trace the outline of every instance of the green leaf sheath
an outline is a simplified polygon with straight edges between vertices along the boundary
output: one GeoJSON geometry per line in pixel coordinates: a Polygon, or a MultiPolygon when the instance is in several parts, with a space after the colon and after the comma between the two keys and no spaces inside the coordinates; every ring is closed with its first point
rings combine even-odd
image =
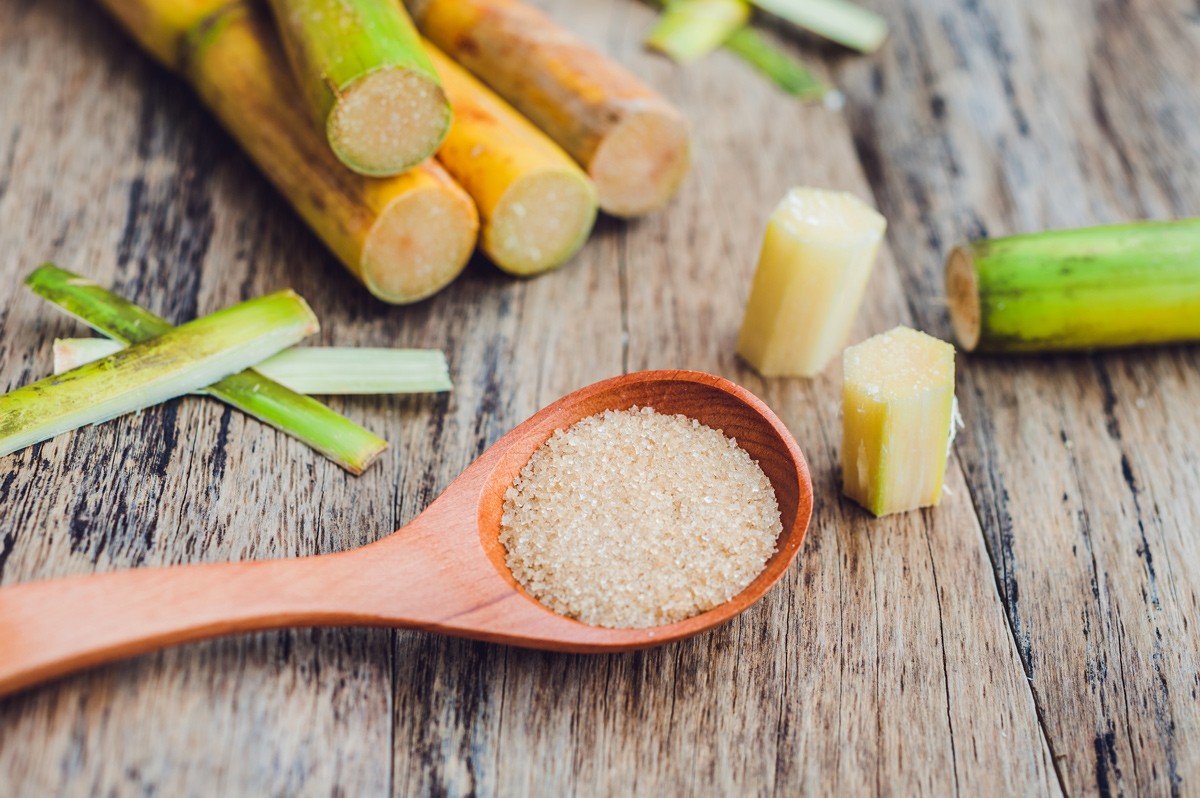
{"type": "Polygon", "coordinates": [[[888,34],[888,27],[885,19],[874,12],[844,0],[750,0],[755,6],[805,29],[850,48],[866,53],[873,52],[881,46],[888,34]]]}
{"type": "MultiPolygon", "coordinates": [[[[726,36],[722,46],[737,56],[771,80],[784,91],[807,101],[819,101],[824,99],[831,87],[817,78],[800,62],[773,44],[746,23],[726,36]]],[[[668,4],[663,0],[646,0],[654,7],[665,8],[668,4]]]]}
{"type": "MultiPolygon", "coordinates": [[[[448,391],[452,389],[444,353],[438,350],[349,347],[296,347],[280,353],[256,365],[253,370],[299,393],[313,395],[404,394],[448,391]]],[[[54,372],[60,373],[109,355],[125,347],[121,342],[106,338],[56,339],[54,372]]]]}
{"type": "Polygon", "coordinates": [[[1147,222],[1041,233],[978,241],[956,248],[946,260],[946,285],[955,332],[964,349],[991,352],[1053,351],[1121,347],[1200,339],[1200,218],[1168,222],[1147,222]]]}
{"type": "Polygon", "coordinates": [[[768,41],[756,31],[747,26],[736,31],[725,40],[724,47],[737,55],[767,77],[788,93],[806,100],[822,100],[830,90],[830,86],[817,78],[801,63],[768,41]]]}
{"type": "MultiPolygon", "coordinates": [[[[385,441],[313,399],[295,392],[251,370],[244,370],[207,387],[207,393],[308,445],[352,473],[359,474],[387,447],[385,441]]],[[[34,271],[25,281],[32,290],[89,326],[126,344],[143,342],[173,329],[165,320],[86,279],[47,263],[34,271]]]]}
{"type": "Polygon", "coordinates": [[[7,454],[73,429],[137,411],[200,388],[243,369],[290,346],[318,329],[317,319],[305,302],[291,291],[284,291],[251,300],[196,320],[80,368],[30,384],[0,396],[0,454],[7,454]]]}
{"type": "Polygon", "coordinates": [[[742,0],[670,0],[658,22],[645,41],[647,45],[667,55],[677,62],[684,63],[698,59],[721,47],[731,34],[745,24],[749,15],[749,6],[742,0]]]}

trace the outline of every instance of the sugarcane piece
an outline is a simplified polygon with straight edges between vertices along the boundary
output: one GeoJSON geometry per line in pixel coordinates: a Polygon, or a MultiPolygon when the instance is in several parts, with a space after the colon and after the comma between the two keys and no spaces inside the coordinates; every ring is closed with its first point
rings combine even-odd
{"type": "Polygon", "coordinates": [[[450,106],[430,61],[423,51],[417,32],[401,3],[391,0],[270,0],[293,72],[334,153],[348,167],[364,175],[387,176],[406,171],[432,155],[450,128],[450,106]]]}
{"type": "Polygon", "coordinates": [[[455,111],[450,133],[438,152],[438,160],[474,200],[481,216],[481,248],[498,267],[515,275],[531,275],[556,267],[572,257],[585,242],[597,216],[597,192],[584,172],[550,139],[465,70],[427,42],[427,47],[455,111]]]}
{"type": "Polygon", "coordinates": [[[696,60],[721,47],[731,34],[743,26],[749,18],[749,5],[743,0],[668,0],[663,13],[645,41],[648,46],[667,55],[677,62],[686,63],[696,60]]]}
{"type": "Polygon", "coordinates": [[[318,329],[317,319],[305,302],[292,291],[281,291],[234,306],[167,331],[161,335],[74,370],[27,385],[0,396],[0,455],[8,454],[84,425],[98,423],[152,406],[217,382],[285,349],[318,329]]]}
{"type": "MultiPolygon", "coordinates": [[[[444,353],[438,350],[398,349],[358,347],[296,347],[282,352],[254,366],[253,371],[298,393],[309,395],[400,394],[445,392],[452,389],[444,353]]],[[[126,348],[125,344],[114,339],[94,338],[55,339],[53,347],[53,369],[55,374],[63,373],[126,348]]]]}
{"type": "Polygon", "coordinates": [[[736,351],[763,376],[813,376],[822,371],[847,342],[886,227],[886,219],[850,193],[795,187],[775,209],[769,219],[736,351]]]}
{"type": "Polygon", "coordinates": [[[824,100],[831,91],[831,87],[816,77],[802,64],[790,55],[772,44],[750,26],[743,26],[731,34],[724,42],[724,48],[737,55],[771,80],[784,91],[805,100],[824,100]]]}
{"type": "Polygon", "coordinates": [[[844,0],[749,0],[756,6],[791,23],[850,48],[866,53],[876,51],[888,37],[888,27],[886,20],[874,12],[844,0]]]}
{"type": "Polygon", "coordinates": [[[596,185],[601,209],[617,216],[636,216],[661,208],[672,198],[687,172],[690,160],[690,135],[683,114],[626,69],[590,47],[541,12],[517,0],[408,0],[409,10],[422,33],[458,63],[467,68],[557,142],[583,166],[596,185]]]}
{"type": "Polygon", "coordinates": [[[963,350],[998,353],[1061,351],[1112,348],[1200,340],[1200,218],[1166,222],[1147,222],[1038,233],[980,240],[954,248],[947,259],[945,277],[951,322],[958,341],[963,350]]]}
{"type": "MultiPolygon", "coordinates": [[[[295,392],[251,370],[245,370],[206,387],[205,392],[304,443],[355,475],[361,474],[388,445],[385,441],[315,400],[295,392]]],[[[125,345],[144,342],[172,330],[171,325],[163,319],[84,278],[48,263],[33,271],[25,283],[36,293],[87,325],[125,345]]]]}
{"type": "Polygon", "coordinates": [[[479,218],[470,199],[433,160],[394,178],[374,179],[349,173],[333,154],[301,104],[292,101],[297,91],[270,23],[240,3],[225,4],[189,29],[173,30],[177,17],[164,14],[164,0],[101,0],[122,19],[135,16],[139,22],[129,28],[143,46],[156,46],[169,30],[182,45],[172,67],[185,75],[214,113],[325,244],[377,298],[400,304],[415,302],[437,292],[462,271],[474,247],[479,218]]]}
{"type": "Polygon", "coordinates": [[[878,516],[939,504],[942,491],[946,463],[954,429],[954,346],[906,327],[899,327],[844,350],[842,471],[844,494],[878,516]]]}

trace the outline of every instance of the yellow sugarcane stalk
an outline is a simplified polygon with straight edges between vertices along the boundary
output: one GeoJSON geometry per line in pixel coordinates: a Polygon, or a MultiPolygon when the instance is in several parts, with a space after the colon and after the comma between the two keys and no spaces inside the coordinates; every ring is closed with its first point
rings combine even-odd
{"type": "Polygon", "coordinates": [[[690,137],[685,119],[678,110],[621,65],[594,50],[539,11],[516,0],[406,0],[420,31],[451,57],[481,79],[551,137],[584,166],[597,187],[601,209],[619,216],[635,216],[664,206],[674,194],[689,168],[690,137]]]}
{"type": "Polygon", "coordinates": [[[571,258],[585,242],[597,216],[597,193],[588,177],[558,146],[495,94],[429,43],[425,44],[453,107],[454,119],[449,134],[436,157],[473,198],[481,215],[481,248],[502,270],[519,275],[530,275],[553,268],[571,258]]]}
{"type": "Polygon", "coordinates": [[[470,197],[432,160],[409,172],[391,178],[368,178],[349,171],[338,161],[304,107],[269,22],[240,4],[213,0],[208,16],[179,14],[174,0],[102,0],[122,21],[136,20],[127,27],[140,43],[187,78],[214,113],[313,230],[375,296],[392,303],[411,303],[437,292],[462,271],[473,249],[478,231],[478,216],[470,197]]]}

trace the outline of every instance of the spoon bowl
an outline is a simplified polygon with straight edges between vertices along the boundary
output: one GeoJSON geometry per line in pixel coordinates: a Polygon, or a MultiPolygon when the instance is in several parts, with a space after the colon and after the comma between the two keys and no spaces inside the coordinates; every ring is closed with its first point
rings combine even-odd
{"type": "Polygon", "coordinates": [[[585,387],[544,408],[495,443],[411,523],[374,543],[345,552],[294,559],[150,568],[24,584],[0,589],[0,695],[92,665],[185,642],[222,635],[298,626],[358,625],[409,628],[540,649],[579,652],[621,651],[647,647],[694,635],[731,619],[762,597],[788,568],[803,542],[812,510],[812,489],[806,460],[784,425],[758,398],[727,380],[698,372],[654,371],[621,376],[585,387]],[[667,414],[683,414],[730,436],[758,462],[774,488],[783,524],[776,551],[753,582],[728,601],[694,617],[664,626],[630,629],[591,626],[552,612],[527,594],[508,570],[499,536],[504,493],[533,454],[555,431],[607,410],[625,410],[636,405],[667,414]]]}

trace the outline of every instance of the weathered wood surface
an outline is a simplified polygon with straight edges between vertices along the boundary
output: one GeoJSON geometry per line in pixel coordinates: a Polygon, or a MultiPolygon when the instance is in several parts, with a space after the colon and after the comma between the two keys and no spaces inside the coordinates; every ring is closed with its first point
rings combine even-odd
{"type": "Polygon", "coordinates": [[[0,794],[526,794],[870,793],[1187,794],[1200,789],[1200,639],[1193,626],[1200,599],[1200,352],[1195,347],[1039,360],[960,358],[959,392],[967,422],[939,509],[875,523],[837,494],[839,371],[812,382],[759,380],[731,355],[764,217],[789,184],[811,183],[872,195],[892,226],[856,338],[906,320],[948,335],[940,300],[940,256],[954,240],[973,234],[1200,213],[1200,97],[1192,86],[1200,59],[1200,15],[1182,2],[899,1],[886,7],[895,36],[870,60],[818,49],[850,100],[843,114],[792,103],[724,53],[681,71],[639,50],[649,11],[626,0],[541,3],[569,25],[634,67],[690,113],[697,136],[697,169],[669,211],[629,225],[605,219],[579,259],[535,281],[511,281],[480,261],[443,295],[411,309],[386,308],[366,295],[322,249],[182,86],[135,50],[99,11],[75,0],[8,0],[0,19],[0,389],[44,374],[52,338],[80,330],[19,287],[19,277],[45,258],[96,277],[176,321],[288,284],[310,299],[323,321],[322,342],[445,347],[459,387],[450,398],[353,398],[333,404],[394,442],[383,461],[355,480],[288,439],[215,403],[189,398],[0,459],[0,579],[2,583],[149,564],[290,556],[358,546],[408,521],[495,438],[561,393],[624,370],[688,366],[728,376],[763,396],[793,430],[812,463],[817,505],[810,537],[794,569],[764,602],[719,631],[664,649],[604,658],[552,655],[406,633],[346,629],[266,634],[194,645],[96,670],[0,701],[0,794]]]}

